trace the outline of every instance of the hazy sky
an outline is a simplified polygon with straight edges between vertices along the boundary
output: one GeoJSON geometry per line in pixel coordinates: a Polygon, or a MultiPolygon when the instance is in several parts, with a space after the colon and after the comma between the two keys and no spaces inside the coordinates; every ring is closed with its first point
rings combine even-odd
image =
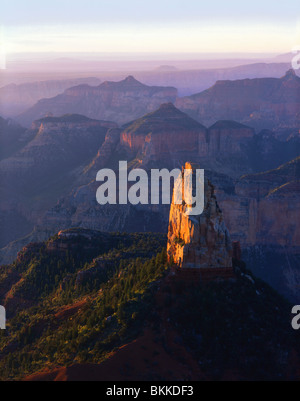
{"type": "Polygon", "coordinates": [[[206,0],[81,0],[1,0],[0,30],[2,51],[4,45],[6,52],[74,52],[78,51],[107,52],[276,52],[287,52],[300,43],[299,16],[299,0],[276,1],[272,0],[253,0],[249,1],[223,0],[218,1],[206,0]]]}

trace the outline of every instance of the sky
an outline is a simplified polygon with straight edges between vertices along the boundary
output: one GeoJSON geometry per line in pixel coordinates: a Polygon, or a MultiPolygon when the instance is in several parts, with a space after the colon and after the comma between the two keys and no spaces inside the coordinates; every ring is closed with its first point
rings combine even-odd
{"type": "Polygon", "coordinates": [[[252,0],[247,2],[232,0],[150,0],[26,0],[1,0],[0,31],[0,58],[4,59],[6,53],[57,52],[111,52],[202,53],[228,52],[257,53],[285,53],[300,45],[300,13],[299,0],[286,0],[281,2],[272,0],[252,0]]]}

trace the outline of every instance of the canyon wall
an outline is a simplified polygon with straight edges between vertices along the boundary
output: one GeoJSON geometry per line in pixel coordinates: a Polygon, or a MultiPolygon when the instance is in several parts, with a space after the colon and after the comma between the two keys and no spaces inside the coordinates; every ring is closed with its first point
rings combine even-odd
{"type": "Polygon", "coordinates": [[[193,155],[202,158],[236,155],[240,155],[242,151],[242,145],[253,138],[255,131],[251,128],[233,121],[220,121],[208,129],[199,123],[180,111],[171,103],[168,103],[160,106],[158,110],[139,119],[126,126],[120,136],[120,144],[132,153],[138,153],[146,158],[156,160],[161,159],[168,155],[174,158],[174,155],[186,152],[187,157],[193,155]]]}

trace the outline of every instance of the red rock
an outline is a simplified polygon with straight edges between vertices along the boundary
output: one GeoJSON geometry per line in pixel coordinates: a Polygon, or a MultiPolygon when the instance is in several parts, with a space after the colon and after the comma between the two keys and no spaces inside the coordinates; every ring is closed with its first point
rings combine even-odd
{"type": "MultiPolygon", "coordinates": [[[[173,260],[175,264],[182,268],[202,269],[213,268],[232,268],[232,252],[230,235],[225,225],[222,213],[218,205],[214,192],[214,186],[205,178],[205,206],[202,215],[191,216],[186,214],[187,206],[184,201],[180,206],[172,203],[170,211],[167,252],[169,261],[173,260]]],[[[185,168],[195,170],[196,166],[186,162],[185,168]]]]}

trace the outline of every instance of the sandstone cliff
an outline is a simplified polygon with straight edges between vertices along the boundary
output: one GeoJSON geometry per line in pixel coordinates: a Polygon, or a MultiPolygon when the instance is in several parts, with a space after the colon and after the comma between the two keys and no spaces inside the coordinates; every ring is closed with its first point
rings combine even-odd
{"type": "Polygon", "coordinates": [[[176,153],[189,152],[202,156],[207,156],[207,131],[205,127],[177,109],[171,102],[166,104],[162,104],[158,110],[143,117],[126,126],[121,134],[120,141],[120,145],[134,153],[139,152],[140,156],[147,160],[152,159],[156,160],[173,157],[176,153]]]}
{"type": "MultiPolygon", "coordinates": [[[[170,213],[168,235],[168,244],[167,251],[169,260],[173,260],[175,264],[182,268],[227,268],[232,267],[232,249],[230,236],[224,222],[222,213],[218,205],[214,192],[214,186],[205,178],[205,184],[204,211],[201,215],[195,216],[190,216],[186,214],[187,208],[185,201],[180,205],[176,205],[172,202],[170,213]]],[[[189,163],[185,163],[185,169],[193,169],[193,174],[195,177],[195,167],[189,163]]]]}
{"type": "Polygon", "coordinates": [[[125,126],[120,138],[120,145],[126,149],[130,150],[130,154],[138,154],[140,159],[146,162],[150,160],[169,159],[176,159],[176,155],[184,157],[195,157],[203,159],[223,157],[233,156],[231,155],[240,156],[243,152],[243,146],[250,143],[256,132],[251,128],[233,121],[219,121],[208,129],[198,122],[179,110],[171,103],[161,105],[159,109],[125,126]]]}

